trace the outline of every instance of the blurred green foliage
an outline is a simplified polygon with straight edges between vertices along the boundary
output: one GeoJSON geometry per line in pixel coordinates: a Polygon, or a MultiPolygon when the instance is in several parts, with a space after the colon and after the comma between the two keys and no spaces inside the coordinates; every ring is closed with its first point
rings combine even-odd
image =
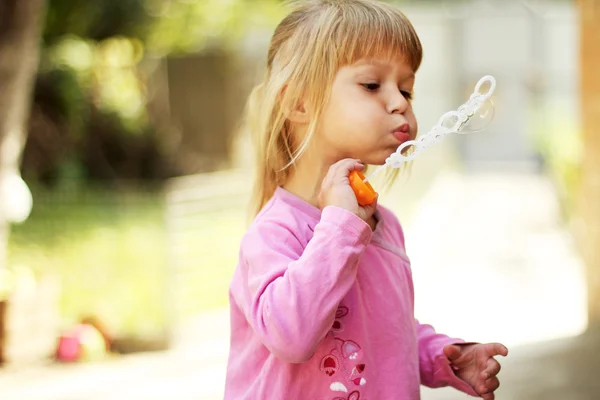
{"type": "Polygon", "coordinates": [[[237,248],[244,226],[243,210],[218,210],[195,216],[195,229],[169,232],[165,229],[163,197],[159,188],[148,186],[109,191],[102,187],[87,187],[83,189],[61,190],[33,187],[36,205],[29,220],[13,228],[9,248],[9,264],[14,267],[31,268],[37,277],[47,274],[59,276],[61,284],[60,312],[66,326],[87,315],[96,315],[119,336],[155,337],[167,330],[177,309],[177,318],[190,317],[204,310],[225,307],[228,303],[228,287],[237,259],[237,248]]]}
{"type": "Polygon", "coordinates": [[[50,190],[40,187],[33,190],[35,205],[30,219],[23,224],[13,227],[9,247],[9,265],[31,268],[38,277],[47,274],[59,276],[61,284],[60,312],[66,323],[73,323],[83,316],[90,314],[97,315],[119,334],[154,334],[165,325],[164,281],[163,275],[166,263],[164,230],[162,224],[162,206],[156,191],[151,190],[119,192],[88,187],[83,191],[50,190]]]}
{"type": "Polygon", "coordinates": [[[36,81],[34,100],[29,126],[29,138],[23,155],[22,172],[26,179],[52,185],[62,182],[129,179],[163,179],[177,173],[169,167],[169,157],[174,157],[161,148],[160,127],[155,125],[148,114],[148,70],[143,67],[144,60],[205,51],[215,48],[233,51],[238,40],[248,30],[274,26],[282,11],[278,0],[105,0],[101,2],[78,0],[49,0],[42,45],[40,68],[36,81]]]}
{"type": "MultiPolygon", "coordinates": [[[[282,10],[278,0],[49,0],[29,125],[29,135],[23,156],[22,174],[33,189],[34,207],[31,217],[24,223],[13,227],[9,245],[9,265],[30,268],[40,275],[57,274],[61,283],[61,315],[68,324],[88,314],[97,314],[119,335],[153,335],[166,327],[171,299],[166,298],[174,260],[168,258],[168,242],[165,228],[162,180],[172,175],[166,154],[160,146],[159,131],[148,114],[148,78],[144,60],[224,48],[233,50],[245,31],[274,26],[282,10]]],[[[186,316],[208,308],[226,305],[229,278],[234,267],[237,242],[232,232],[240,232],[238,225],[244,220],[229,213],[225,215],[207,215],[203,230],[190,232],[184,240],[195,252],[186,256],[192,271],[182,311],[186,316]]]]}

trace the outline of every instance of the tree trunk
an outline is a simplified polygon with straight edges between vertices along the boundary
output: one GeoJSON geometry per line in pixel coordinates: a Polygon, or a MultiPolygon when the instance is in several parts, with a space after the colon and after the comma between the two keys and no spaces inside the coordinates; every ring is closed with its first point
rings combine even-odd
{"type": "MultiPolygon", "coordinates": [[[[38,62],[41,28],[43,23],[44,7],[44,0],[0,0],[0,182],[6,174],[18,172],[20,160],[26,137],[25,125],[29,115],[31,93],[38,62]]],[[[9,227],[5,217],[0,212],[0,269],[6,267],[9,227]]],[[[2,352],[4,332],[0,331],[0,365],[3,360],[2,352]]]]}
{"type": "Polygon", "coordinates": [[[579,0],[580,42],[580,52],[581,70],[580,77],[582,130],[583,128],[583,147],[584,151],[582,168],[581,213],[582,219],[586,224],[585,228],[583,248],[583,255],[587,270],[588,294],[588,311],[590,328],[600,328],[600,0],[579,0]]]}

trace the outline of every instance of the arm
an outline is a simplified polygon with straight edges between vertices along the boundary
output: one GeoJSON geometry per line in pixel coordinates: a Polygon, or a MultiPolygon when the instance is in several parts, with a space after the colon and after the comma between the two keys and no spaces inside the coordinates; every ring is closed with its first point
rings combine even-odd
{"type": "Polygon", "coordinates": [[[240,289],[246,294],[242,297],[236,295],[236,300],[264,345],[279,358],[289,362],[304,362],[310,359],[333,324],[336,310],[340,302],[355,282],[358,262],[371,236],[371,229],[361,218],[339,207],[327,206],[323,210],[320,222],[316,226],[313,236],[304,250],[293,234],[285,227],[273,222],[259,230],[255,230],[242,244],[241,263],[244,286],[240,289]]]}
{"type": "MultiPolygon", "coordinates": [[[[453,339],[445,335],[437,334],[432,326],[424,324],[420,324],[418,320],[415,320],[415,328],[418,342],[419,352],[419,362],[421,382],[425,386],[433,388],[448,386],[453,387],[472,396],[479,397],[470,384],[459,378],[454,371],[447,356],[444,353],[444,346],[451,344],[464,345],[469,344],[459,339],[453,339]]],[[[392,222],[396,233],[396,239],[400,247],[406,252],[404,232],[399,222],[394,214],[381,206],[381,209],[387,219],[392,222]]]]}
{"type": "Polygon", "coordinates": [[[419,357],[421,381],[424,386],[435,388],[449,386],[475,397],[479,397],[472,387],[464,381],[456,376],[448,358],[444,354],[443,349],[446,344],[461,344],[465,341],[458,339],[453,339],[445,335],[436,333],[432,326],[420,323],[415,320],[419,349],[419,357]]]}
{"type": "MultiPolygon", "coordinates": [[[[445,335],[437,334],[432,326],[424,324],[420,324],[418,320],[415,320],[415,326],[419,350],[419,362],[421,382],[425,386],[433,388],[447,386],[451,386],[461,391],[473,396],[477,396],[472,387],[461,379],[457,377],[450,365],[450,361],[444,354],[443,350],[445,345],[450,344],[459,344],[465,342],[459,339],[453,339],[445,335]]],[[[382,211],[386,214],[385,216],[388,220],[393,221],[399,245],[406,253],[405,238],[403,230],[395,215],[390,211],[382,207],[382,211]]]]}

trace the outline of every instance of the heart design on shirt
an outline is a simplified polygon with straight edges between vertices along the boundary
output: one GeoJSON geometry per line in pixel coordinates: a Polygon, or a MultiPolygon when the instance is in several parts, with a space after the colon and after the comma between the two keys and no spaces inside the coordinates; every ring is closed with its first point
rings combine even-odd
{"type": "Polygon", "coordinates": [[[332,330],[336,332],[339,332],[343,331],[342,323],[339,321],[337,320],[336,319],[332,325],[332,330]]]}
{"type": "Polygon", "coordinates": [[[349,311],[349,309],[345,306],[339,306],[336,312],[335,318],[338,319],[343,317],[347,315],[349,311]]]}
{"type": "Polygon", "coordinates": [[[349,340],[342,342],[342,355],[347,359],[356,359],[361,348],[356,342],[349,340]]]}
{"type": "Polygon", "coordinates": [[[351,381],[357,386],[364,386],[366,383],[366,379],[361,377],[358,377],[351,381]]]}
{"type": "Polygon", "coordinates": [[[360,386],[365,385],[366,381],[361,375],[364,370],[365,366],[364,364],[360,364],[353,368],[349,378],[355,385],[360,386]]]}
{"type": "Polygon", "coordinates": [[[360,393],[358,391],[354,391],[349,395],[348,400],[359,400],[360,398],[360,393]]]}
{"type": "Polygon", "coordinates": [[[359,400],[360,398],[360,394],[358,391],[354,391],[347,397],[349,398],[337,397],[333,399],[335,400],[359,400]]]}
{"type": "Polygon", "coordinates": [[[320,370],[322,371],[329,376],[331,376],[335,374],[339,368],[339,362],[335,356],[331,354],[330,354],[326,356],[321,360],[320,370]]]}

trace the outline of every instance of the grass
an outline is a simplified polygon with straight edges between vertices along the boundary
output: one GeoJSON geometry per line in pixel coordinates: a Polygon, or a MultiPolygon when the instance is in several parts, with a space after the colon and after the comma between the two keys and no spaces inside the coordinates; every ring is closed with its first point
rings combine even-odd
{"type": "Polygon", "coordinates": [[[187,218],[186,222],[193,222],[193,228],[176,228],[167,235],[162,191],[153,188],[141,190],[111,191],[101,189],[88,188],[80,191],[57,191],[33,190],[35,206],[30,217],[24,224],[13,227],[9,244],[9,266],[22,266],[30,268],[39,276],[47,274],[58,276],[61,286],[60,313],[66,325],[88,314],[97,315],[118,334],[149,336],[161,333],[172,321],[173,315],[183,318],[208,309],[227,305],[227,287],[237,259],[237,248],[243,227],[243,213],[229,210],[208,212],[187,218]]]}
{"type": "Polygon", "coordinates": [[[170,258],[174,261],[171,265],[172,271],[175,277],[174,288],[180,290],[174,294],[177,304],[182,307],[177,310],[178,314],[184,317],[194,314],[198,310],[206,310],[226,306],[228,302],[228,288],[230,280],[237,262],[239,244],[244,228],[244,210],[236,209],[224,209],[205,213],[192,219],[194,227],[190,229],[175,229],[171,241],[173,252],[170,258]]]}

